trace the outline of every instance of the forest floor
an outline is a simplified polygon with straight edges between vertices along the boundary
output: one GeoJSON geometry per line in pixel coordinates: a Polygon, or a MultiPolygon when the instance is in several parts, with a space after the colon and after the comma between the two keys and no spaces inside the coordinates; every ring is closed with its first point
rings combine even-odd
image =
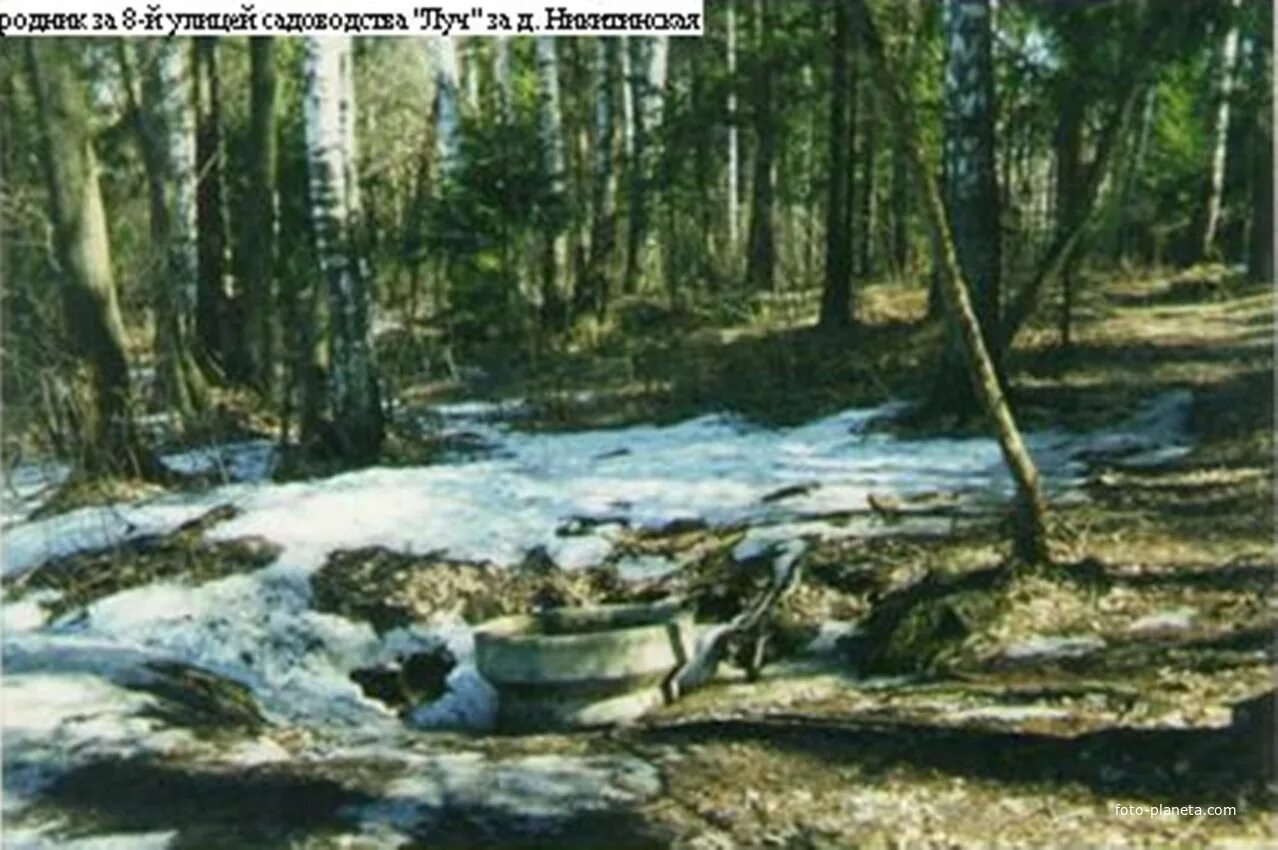
{"type": "MultiPolygon", "coordinates": [[[[18,520],[15,552],[27,561],[5,577],[5,786],[13,846],[66,846],[105,835],[128,847],[916,847],[1271,846],[1275,839],[1272,700],[1274,648],[1273,294],[1214,275],[1113,278],[1088,289],[1066,354],[1048,327],[1028,328],[1011,362],[1017,412],[1029,431],[1060,428],[1097,433],[1068,449],[1079,463],[1054,492],[1055,557],[1070,570],[1014,578],[997,613],[960,638],[937,666],[907,676],[858,678],[847,659],[847,637],[876,601],[929,575],[963,576],[1001,564],[1008,553],[1001,517],[986,500],[970,511],[946,512],[931,478],[904,496],[898,516],[824,511],[817,534],[798,514],[776,529],[805,535],[804,581],[779,611],[781,656],[752,684],[730,667],[710,686],[631,725],[604,731],[520,736],[415,730],[351,704],[347,728],[319,728],[258,700],[273,672],[229,654],[284,658],[275,642],[314,652],[395,634],[444,610],[471,622],[543,601],[616,601],[644,598],[704,581],[732,587],[738,546],[769,529],[761,513],[727,522],[685,520],[619,529],[607,569],[494,568],[485,542],[468,555],[373,545],[362,528],[328,512],[299,482],[289,509],[333,526],[300,542],[272,526],[282,514],[237,527],[236,512],[265,510],[248,495],[237,508],[220,508],[222,494],[157,517],[128,514],[154,534],[129,544],[36,558],[18,520]],[[314,565],[305,600],[293,599],[285,570],[272,577],[263,623],[297,608],[297,617],[246,636],[209,629],[229,653],[206,665],[136,663],[136,653],[157,645],[189,661],[193,646],[135,624],[185,611],[181,587],[238,587],[302,544],[314,565]],[[1135,443],[1121,424],[1171,407],[1188,439],[1135,443]],[[93,640],[128,619],[130,644],[102,650],[93,640]],[[1232,814],[1150,813],[1154,806],[1232,806],[1232,814]]],[[[919,321],[922,299],[886,288],[865,294],[865,324],[838,338],[790,328],[785,316],[770,327],[670,335],[665,348],[592,373],[570,354],[528,391],[534,415],[521,424],[536,434],[649,421],[675,422],[723,406],[787,424],[918,392],[940,329],[919,321]]],[[[595,459],[663,451],[652,432],[620,430],[595,459]]],[[[948,454],[977,452],[975,442],[917,443],[920,469],[948,454]]],[[[848,428],[838,417],[800,426],[814,444],[848,428]]],[[[711,423],[691,434],[723,449],[730,438],[711,423]]],[[[857,467],[891,493],[892,469],[857,467]]],[[[560,551],[590,555],[589,536],[560,551]]],[[[326,485],[333,492],[358,485],[346,475],[326,485]]],[[[782,502],[823,496],[775,491],[782,502]]],[[[288,670],[287,685],[312,670],[288,670]]],[[[426,537],[447,539],[446,522],[426,537]]]]}

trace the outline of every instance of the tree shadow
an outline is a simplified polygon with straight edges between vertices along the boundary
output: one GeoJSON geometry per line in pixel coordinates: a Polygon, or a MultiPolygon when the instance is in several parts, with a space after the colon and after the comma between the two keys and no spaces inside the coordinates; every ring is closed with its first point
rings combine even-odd
{"type": "MultiPolygon", "coordinates": [[[[57,837],[68,839],[112,833],[175,832],[172,850],[231,850],[298,846],[299,842],[348,834],[359,829],[361,821],[378,816],[360,814],[357,809],[386,801],[371,789],[379,784],[375,766],[329,765],[352,775],[346,782],[318,774],[325,767],[313,764],[309,776],[276,766],[189,766],[137,758],[110,758],[78,767],[59,777],[43,793],[36,812],[63,814],[72,824],[57,837]]],[[[425,806],[411,813],[412,823],[399,826],[410,834],[400,848],[520,848],[619,848],[623,850],[668,847],[672,836],[629,807],[517,813],[494,807],[454,805],[445,801],[441,809],[425,806]]]]}
{"type": "Polygon", "coordinates": [[[331,779],[301,776],[270,768],[230,766],[222,768],[191,767],[136,758],[113,758],[90,763],[65,773],[43,792],[41,806],[51,805],[72,817],[71,837],[107,832],[130,833],[177,831],[171,847],[179,850],[290,846],[290,842],[315,834],[334,833],[352,826],[340,812],[344,807],[374,802],[374,796],[331,779]]]}
{"type": "Polygon", "coordinates": [[[636,732],[645,742],[672,745],[714,742],[760,742],[819,761],[855,766],[866,776],[883,776],[904,767],[1019,785],[1081,786],[1107,798],[1137,798],[1174,805],[1267,805],[1272,803],[1274,713],[1272,691],[1239,707],[1234,725],[1223,729],[1111,729],[1071,737],[918,724],[801,717],[699,721],[636,732]]]}

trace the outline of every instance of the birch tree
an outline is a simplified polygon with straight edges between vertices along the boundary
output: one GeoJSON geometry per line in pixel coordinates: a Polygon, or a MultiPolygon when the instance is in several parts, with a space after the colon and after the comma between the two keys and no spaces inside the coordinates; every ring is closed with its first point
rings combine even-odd
{"type": "MultiPolygon", "coordinates": [[[[550,182],[550,195],[555,198],[562,198],[565,191],[565,150],[560,110],[559,67],[555,39],[550,37],[536,37],[535,47],[538,94],[538,125],[544,170],[550,182]]],[[[568,286],[568,262],[567,235],[558,222],[547,221],[543,234],[541,284],[543,322],[549,327],[560,329],[565,327],[568,286]]]]}
{"type": "MultiPolygon", "coordinates": [[[[1001,255],[999,191],[996,181],[994,135],[995,110],[992,59],[993,26],[991,0],[946,0],[944,9],[946,50],[943,92],[944,126],[944,165],[946,180],[946,208],[954,213],[952,222],[955,253],[964,278],[971,287],[970,297],[995,373],[1002,375],[1002,349],[999,338],[999,282],[1001,255]]],[[[974,394],[964,363],[963,347],[957,333],[952,333],[946,346],[929,404],[934,411],[966,415],[973,411],[974,394]]]]}
{"type": "Polygon", "coordinates": [[[329,315],[329,358],[328,403],[333,428],[331,436],[342,456],[354,461],[369,461],[377,455],[383,438],[383,422],[371,329],[371,302],[367,272],[356,244],[360,213],[354,136],[355,110],[351,41],[348,37],[309,37],[305,38],[304,109],[311,215],[321,271],[327,284],[329,315]]]}
{"type": "Polygon", "coordinates": [[[668,58],[668,37],[629,39],[631,100],[629,134],[629,220],[625,277],[625,292],[634,292],[645,266],[649,233],[649,207],[657,131],[661,124],[668,58]]]}
{"type": "MultiPolygon", "coordinates": [[[[207,387],[191,350],[199,271],[194,127],[189,91],[190,54],[178,38],[138,40],[137,55],[142,72],[140,108],[135,101],[132,108],[147,175],[151,242],[153,247],[152,286],[155,314],[157,372],[161,394],[184,420],[207,405],[207,387]]],[[[132,76],[127,56],[128,45],[120,44],[126,88],[132,98],[132,76]]]]}
{"type": "Polygon", "coordinates": [[[83,88],[75,73],[79,48],[70,39],[29,39],[25,41],[27,68],[36,102],[41,144],[38,149],[45,173],[59,287],[68,340],[76,354],[90,369],[90,402],[81,437],[83,449],[76,459],[81,472],[90,474],[118,471],[146,474],[155,471],[159,465],[141,451],[132,426],[129,408],[130,386],[123,327],[114,277],[105,215],[83,88]]]}
{"type": "Polygon", "coordinates": [[[726,169],[727,193],[726,215],[727,219],[729,254],[735,260],[739,244],[740,212],[740,187],[739,122],[737,96],[737,32],[735,0],[727,0],[726,12],[728,93],[727,98],[728,130],[728,145],[726,169]]]}
{"type": "Polygon", "coordinates": [[[461,134],[459,107],[459,71],[456,40],[443,36],[426,39],[427,58],[435,80],[435,135],[440,179],[445,182],[452,179],[460,162],[461,134]]]}
{"type": "Polygon", "coordinates": [[[1209,71],[1211,89],[1205,138],[1207,159],[1199,202],[1191,234],[1191,260],[1202,260],[1213,256],[1222,203],[1234,73],[1238,55],[1239,33],[1235,19],[1240,0],[1230,0],[1230,8],[1209,71]]]}
{"type": "Polygon", "coordinates": [[[616,200],[618,184],[615,151],[616,142],[619,39],[598,37],[595,41],[595,76],[596,92],[593,121],[594,151],[591,208],[590,250],[586,280],[581,281],[583,307],[592,307],[600,317],[605,313],[609,299],[609,267],[616,239],[616,200]]]}

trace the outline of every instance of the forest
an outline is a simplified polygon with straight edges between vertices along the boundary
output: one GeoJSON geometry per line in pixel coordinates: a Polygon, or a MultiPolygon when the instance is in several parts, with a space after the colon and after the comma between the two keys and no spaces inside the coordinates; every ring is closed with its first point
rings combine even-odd
{"type": "Polygon", "coordinates": [[[555,848],[1267,846],[1274,841],[1275,638],[1273,5],[1268,0],[710,0],[700,36],[6,38],[0,46],[0,608],[5,848],[555,848]]]}

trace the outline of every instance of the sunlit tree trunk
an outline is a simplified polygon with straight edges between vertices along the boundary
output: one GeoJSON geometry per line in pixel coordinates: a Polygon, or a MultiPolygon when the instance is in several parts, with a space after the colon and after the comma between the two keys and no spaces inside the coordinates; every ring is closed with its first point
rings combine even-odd
{"type": "Polygon", "coordinates": [[[459,111],[459,77],[456,40],[448,37],[431,37],[425,42],[435,79],[435,135],[440,179],[445,182],[453,179],[460,159],[461,133],[459,111]]]}
{"type": "Polygon", "coordinates": [[[354,138],[355,112],[351,40],[344,37],[309,37],[305,39],[304,120],[308,163],[311,215],[321,269],[327,284],[329,315],[329,362],[328,399],[333,428],[331,438],[344,458],[357,461],[372,460],[379,452],[383,436],[383,422],[371,329],[371,303],[367,271],[356,243],[360,214],[354,138]]]}
{"type": "Polygon", "coordinates": [[[194,39],[196,144],[198,263],[199,271],[195,325],[200,350],[226,377],[244,378],[243,336],[235,332],[243,326],[232,314],[232,282],[225,190],[225,172],[226,156],[223,145],[218,46],[217,38],[202,37],[194,39]]]}
{"type": "Polygon", "coordinates": [[[846,3],[833,3],[834,24],[831,51],[831,80],[830,95],[828,200],[826,214],[825,276],[819,321],[820,326],[833,329],[847,327],[850,323],[851,275],[848,260],[850,243],[846,216],[848,209],[847,193],[851,138],[848,127],[850,82],[851,21],[846,3]]]}
{"type": "Polygon", "coordinates": [[[274,318],[276,297],[275,266],[278,198],[277,91],[275,68],[275,40],[271,37],[250,38],[250,158],[242,237],[244,260],[245,344],[251,380],[261,389],[269,394],[272,388],[276,351],[274,318]]]}
{"type": "MultiPolygon", "coordinates": [[[[550,181],[550,194],[557,199],[563,199],[565,194],[565,146],[560,108],[559,67],[555,38],[539,37],[534,41],[538,89],[538,122],[544,170],[550,181]]],[[[541,281],[543,324],[548,328],[563,329],[567,324],[568,284],[569,263],[566,229],[557,222],[549,222],[543,235],[541,281]]]]}
{"type": "Polygon", "coordinates": [[[1229,21],[1217,48],[1210,68],[1211,94],[1209,101],[1207,127],[1204,135],[1207,158],[1199,206],[1196,212],[1191,235],[1191,260],[1203,260],[1213,256],[1222,203],[1234,71],[1238,54],[1239,32],[1232,20],[1240,0],[1230,0],[1229,21]]]}
{"type": "Polygon", "coordinates": [[[123,327],[112,269],[109,241],[83,86],[75,74],[80,47],[71,39],[30,39],[25,41],[27,65],[36,104],[41,140],[39,152],[47,180],[49,209],[68,341],[90,370],[91,403],[81,437],[84,450],[74,459],[82,472],[93,474],[111,471],[137,473],[153,471],[154,465],[137,446],[129,411],[130,388],[123,327]]]}
{"type": "Polygon", "coordinates": [[[760,290],[773,290],[776,284],[775,213],[778,131],[773,92],[774,76],[772,0],[757,0],[756,23],[756,41],[759,53],[754,105],[756,142],[750,224],[748,239],[746,279],[752,288],[760,290]]]}
{"type": "Polygon", "coordinates": [[[143,72],[139,133],[149,188],[151,237],[155,255],[151,274],[155,307],[157,372],[162,397],[181,418],[188,419],[207,404],[207,388],[192,351],[199,269],[194,131],[189,86],[189,54],[178,39],[149,39],[137,41],[139,63],[143,72]]]}
{"type": "Polygon", "coordinates": [[[884,98],[886,111],[896,126],[898,138],[909,154],[915,184],[919,187],[923,211],[941,273],[940,280],[947,307],[958,331],[974,392],[992,425],[1017,491],[1017,509],[1013,538],[1015,554],[1023,561],[1033,563],[1050,561],[1047,527],[1047,504],[1043,495],[1038,470],[1022,439],[1001,386],[995,363],[989,352],[979,318],[971,299],[952,233],[949,218],[942,202],[940,192],[927,167],[922,140],[911,102],[904,97],[890,70],[884,50],[865,0],[852,0],[853,21],[868,53],[872,73],[884,98]]]}
{"type": "MultiPolygon", "coordinates": [[[[1001,374],[1002,355],[999,340],[1000,209],[995,167],[994,126],[995,116],[994,85],[991,52],[993,36],[992,8],[989,0],[945,0],[946,59],[943,95],[945,122],[944,150],[946,185],[946,208],[953,212],[954,246],[964,279],[971,287],[972,303],[996,374],[1001,374]]],[[[963,349],[958,335],[951,333],[931,395],[930,406],[934,411],[965,416],[975,412],[973,387],[964,364],[963,349]]]]}

